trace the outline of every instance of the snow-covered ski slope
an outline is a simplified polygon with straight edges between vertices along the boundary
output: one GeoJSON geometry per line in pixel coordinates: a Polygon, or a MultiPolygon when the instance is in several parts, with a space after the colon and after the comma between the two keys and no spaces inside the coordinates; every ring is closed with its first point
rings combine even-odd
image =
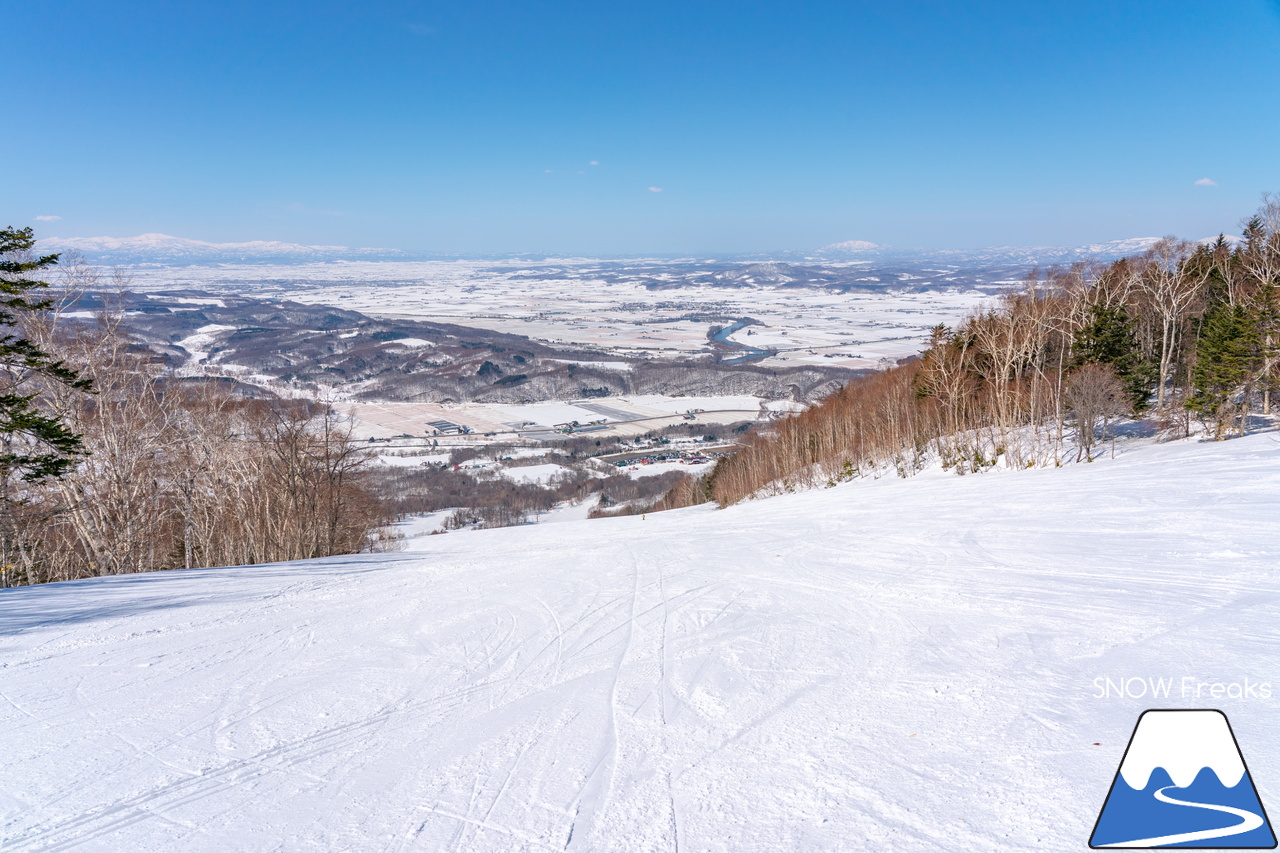
{"type": "Polygon", "coordinates": [[[1148,707],[1219,707],[1228,714],[1264,804],[1280,812],[1280,545],[1280,442],[1273,432],[1216,444],[1182,443],[1145,448],[1110,461],[1045,470],[866,481],[732,507],[423,537],[419,551],[267,566],[129,576],[0,592],[0,848],[11,850],[184,851],[270,850],[443,851],[1012,851],[1084,849],[1139,712],[1148,707]],[[1170,698],[1097,698],[1102,677],[1177,679],[1170,698]],[[1183,680],[1272,686],[1272,699],[1178,695],[1183,680]]]}

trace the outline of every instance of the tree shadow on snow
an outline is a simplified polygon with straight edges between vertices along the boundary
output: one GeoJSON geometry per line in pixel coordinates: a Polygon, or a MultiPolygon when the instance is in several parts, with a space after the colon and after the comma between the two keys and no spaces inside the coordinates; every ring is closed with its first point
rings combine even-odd
{"type": "Polygon", "coordinates": [[[243,603],[245,612],[251,611],[255,603],[267,604],[296,585],[328,577],[350,576],[385,570],[403,562],[420,562],[407,557],[397,559],[386,554],[359,554],[319,560],[259,565],[158,571],[0,589],[0,636],[15,635],[34,628],[72,625],[210,603],[243,603]],[[294,581],[276,585],[262,582],[274,580],[294,581]]]}
{"type": "Polygon", "coordinates": [[[1159,433],[1159,427],[1153,419],[1145,418],[1134,421],[1126,421],[1112,424],[1111,429],[1117,439],[1124,439],[1151,438],[1159,433]]]}

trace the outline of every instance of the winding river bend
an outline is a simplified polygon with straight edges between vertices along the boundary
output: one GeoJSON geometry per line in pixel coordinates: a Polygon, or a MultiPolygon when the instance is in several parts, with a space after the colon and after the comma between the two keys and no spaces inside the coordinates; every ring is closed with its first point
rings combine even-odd
{"type": "Polygon", "coordinates": [[[721,358],[721,364],[737,364],[762,359],[773,355],[776,351],[751,346],[729,339],[732,334],[748,326],[759,322],[749,318],[740,319],[710,335],[711,342],[721,346],[741,350],[742,354],[729,358],[721,358]]]}

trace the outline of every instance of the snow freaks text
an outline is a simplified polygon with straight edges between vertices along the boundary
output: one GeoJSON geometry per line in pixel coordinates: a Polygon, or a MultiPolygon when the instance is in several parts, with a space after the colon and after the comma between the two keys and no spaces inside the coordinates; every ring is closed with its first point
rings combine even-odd
{"type": "Polygon", "coordinates": [[[1204,680],[1193,676],[1169,677],[1135,676],[1099,676],[1093,680],[1093,699],[1166,699],[1201,700],[1233,699],[1242,700],[1270,700],[1273,694],[1271,682],[1256,682],[1246,677],[1242,680],[1229,682],[1204,680]]]}

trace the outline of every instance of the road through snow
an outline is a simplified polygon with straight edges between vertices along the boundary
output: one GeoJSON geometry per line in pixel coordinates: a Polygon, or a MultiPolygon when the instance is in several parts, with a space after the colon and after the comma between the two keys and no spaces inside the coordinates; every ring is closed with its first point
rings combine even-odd
{"type": "Polygon", "coordinates": [[[7,850],[714,851],[790,850],[971,851],[1081,850],[1084,846],[1139,712],[1148,707],[1220,707],[1229,714],[1265,804],[1280,787],[1280,735],[1273,698],[1098,698],[1095,678],[1139,676],[1231,683],[1272,681],[1280,632],[1280,548],[1280,442],[1264,433],[1233,442],[1146,447],[1111,461],[1052,470],[862,482],[732,507],[423,537],[416,552],[111,578],[0,592],[0,847],[7,850]]]}

